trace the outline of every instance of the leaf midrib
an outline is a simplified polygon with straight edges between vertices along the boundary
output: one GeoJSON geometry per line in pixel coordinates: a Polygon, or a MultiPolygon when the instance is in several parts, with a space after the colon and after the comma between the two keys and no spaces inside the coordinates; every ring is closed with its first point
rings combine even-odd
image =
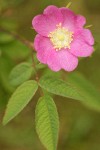
{"type": "MultiPolygon", "coordinates": [[[[52,127],[51,118],[49,114],[51,114],[49,112],[49,108],[47,103],[45,99],[44,99],[46,106],[47,112],[49,117],[49,121],[50,125],[49,125],[51,130],[51,134],[52,138],[53,148],[55,147],[54,140],[53,141],[54,137],[52,132],[53,130],[52,131],[53,128],[52,127]]],[[[55,150],[55,149],[54,148],[54,150],[55,150]]]]}

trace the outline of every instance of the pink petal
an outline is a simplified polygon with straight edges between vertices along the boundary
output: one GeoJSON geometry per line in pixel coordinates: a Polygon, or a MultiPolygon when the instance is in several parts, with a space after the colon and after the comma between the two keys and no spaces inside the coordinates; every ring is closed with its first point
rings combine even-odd
{"type": "Polygon", "coordinates": [[[48,65],[51,70],[55,71],[55,72],[60,70],[61,68],[60,61],[58,56],[58,52],[54,49],[53,48],[49,54],[49,56],[47,62],[48,65]]]}
{"type": "Polygon", "coordinates": [[[58,58],[56,53],[57,53],[53,48],[53,46],[52,46],[50,41],[49,38],[44,37],[38,34],[39,35],[36,35],[34,42],[34,47],[37,52],[37,57],[40,62],[46,64],[48,64],[49,68],[54,71],[59,71],[61,69],[58,58]]]}
{"type": "Polygon", "coordinates": [[[56,71],[60,71],[58,70],[63,69],[69,72],[72,71],[77,67],[78,63],[78,58],[73,55],[66,50],[64,49],[60,50],[62,51],[57,51],[53,50],[51,51],[47,61],[47,63],[49,67],[50,68],[52,69],[50,70],[56,71]]]}
{"type": "Polygon", "coordinates": [[[61,67],[63,69],[69,72],[72,71],[77,67],[78,63],[78,58],[73,55],[67,50],[64,49],[60,51],[59,50],[58,55],[61,67]]]}
{"type": "Polygon", "coordinates": [[[93,45],[94,45],[94,39],[90,30],[88,29],[83,29],[81,32],[81,37],[88,43],[86,44],[93,45]]]}
{"type": "Polygon", "coordinates": [[[76,23],[78,27],[82,27],[86,24],[86,20],[84,16],[78,15],[76,17],[76,23]]]}
{"type": "Polygon", "coordinates": [[[57,7],[53,6],[50,6],[48,7],[44,10],[44,14],[40,15],[37,16],[33,18],[32,23],[34,29],[40,34],[47,37],[49,33],[53,31],[54,30],[55,30],[57,24],[61,23],[63,19],[62,15],[60,11],[57,7]]]}
{"type": "Polygon", "coordinates": [[[64,19],[63,23],[63,27],[64,27],[70,30],[70,31],[74,31],[75,30],[75,26],[76,20],[75,21],[76,17],[75,14],[70,10],[69,9],[64,7],[65,8],[60,8],[61,12],[63,15],[63,21],[64,19]]]}
{"type": "Polygon", "coordinates": [[[52,48],[53,48],[49,39],[50,38],[44,37],[42,36],[38,34],[39,35],[36,35],[34,42],[34,47],[37,52],[37,57],[39,61],[45,64],[47,63],[47,60],[49,56],[49,54],[52,48]]]}
{"type": "Polygon", "coordinates": [[[61,21],[63,16],[61,12],[58,7],[54,6],[55,5],[51,5],[49,6],[44,10],[43,14],[52,15],[54,15],[57,20],[58,18],[59,23],[61,21]]]}
{"type": "Polygon", "coordinates": [[[63,22],[63,16],[59,8],[53,5],[48,6],[44,11],[43,14],[47,15],[52,16],[52,19],[54,19],[54,22],[50,22],[53,23],[55,22],[55,25],[59,25],[58,24],[63,22]]]}
{"type": "Polygon", "coordinates": [[[84,40],[83,37],[79,36],[81,35],[78,36],[79,35],[75,36],[73,42],[71,43],[71,47],[69,51],[74,55],[78,57],[86,57],[90,56],[93,52],[94,51],[93,47],[85,42],[85,38],[84,40]]]}
{"type": "Polygon", "coordinates": [[[71,31],[76,31],[76,29],[81,28],[85,25],[86,21],[86,20],[84,16],[73,14],[75,13],[70,10],[71,9],[66,8],[62,8],[60,9],[63,15],[64,23],[63,21],[63,26],[71,31]]]}

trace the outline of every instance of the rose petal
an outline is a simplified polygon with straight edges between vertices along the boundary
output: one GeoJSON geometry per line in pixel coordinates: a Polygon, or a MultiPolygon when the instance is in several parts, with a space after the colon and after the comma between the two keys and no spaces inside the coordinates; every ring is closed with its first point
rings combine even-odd
{"type": "Polygon", "coordinates": [[[53,6],[51,6],[47,7],[44,11],[44,14],[40,15],[37,16],[33,18],[32,23],[34,29],[40,34],[44,36],[48,37],[49,33],[56,29],[56,25],[57,25],[63,21],[62,15],[60,11],[57,7],[53,6]]]}
{"type": "Polygon", "coordinates": [[[58,52],[56,51],[54,50],[56,49],[52,49],[50,52],[49,56],[47,60],[47,63],[50,69],[56,72],[57,70],[58,72],[61,68],[60,61],[58,56],[58,52]]]}
{"type": "Polygon", "coordinates": [[[76,22],[78,27],[82,27],[86,24],[86,20],[84,16],[80,15],[77,15],[76,18],[76,22]]]}
{"type": "Polygon", "coordinates": [[[76,29],[81,28],[85,25],[86,21],[85,17],[81,15],[75,15],[70,9],[66,8],[60,8],[61,12],[62,12],[64,21],[63,24],[64,27],[72,31],[76,31],[76,29]]]}
{"type": "Polygon", "coordinates": [[[85,37],[80,34],[76,35],[75,34],[73,42],[71,43],[71,47],[69,51],[74,55],[78,57],[86,57],[90,56],[93,52],[94,50],[92,46],[87,43],[85,38],[83,38],[85,37]]]}
{"type": "Polygon", "coordinates": [[[61,21],[63,16],[59,8],[53,5],[48,6],[46,9],[45,8],[43,14],[50,15],[54,15],[57,20],[58,18],[59,23],[61,21]]]}
{"type": "Polygon", "coordinates": [[[80,34],[80,36],[85,40],[83,41],[87,41],[85,42],[90,45],[94,45],[94,39],[90,30],[88,29],[83,29],[80,34]]]}
{"type": "Polygon", "coordinates": [[[44,37],[38,34],[39,35],[36,35],[34,42],[34,47],[37,52],[37,57],[39,61],[45,64],[47,63],[47,60],[50,52],[52,48],[53,48],[49,39],[49,38],[44,37]]]}
{"type": "Polygon", "coordinates": [[[64,19],[63,23],[63,27],[64,27],[70,30],[70,31],[74,31],[76,26],[75,25],[76,21],[75,23],[76,19],[76,17],[74,13],[70,10],[69,9],[64,7],[65,8],[60,8],[61,12],[63,15],[63,21],[64,19]]]}
{"type": "Polygon", "coordinates": [[[60,51],[59,50],[58,55],[61,67],[62,68],[67,71],[69,72],[72,71],[77,67],[78,63],[78,58],[73,55],[67,50],[64,49],[60,51]]]}

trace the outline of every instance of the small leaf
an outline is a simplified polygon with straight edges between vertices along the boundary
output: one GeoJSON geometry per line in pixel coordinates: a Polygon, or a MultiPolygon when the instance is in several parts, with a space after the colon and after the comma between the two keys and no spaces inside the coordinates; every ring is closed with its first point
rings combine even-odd
{"type": "Polygon", "coordinates": [[[31,78],[29,77],[31,77],[34,70],[33,66],[31,64],[27,63],[22,63],[18,65],[14,68],[12,70],[9,77],[10,81],[10,82],[13,86],[17,86],[21,84],[29,79],[31,78]]]}
{"type": "Polygon", "coordinates": [[[36,107],[35,116],[36,126],[36,130],[38,134],[40,139],[43,144],[47,149],[48,150],[56,150],[58,137],[59,127],[59,122],[58,115],[57,111],[56,106],[53,100],[49,95],[44,95],[46,96],[41,97],[38,102],[36,107]]]}
{"type": "Polygon", "coordinates": [[[79,73],[75,73],[71,74],[68,78],[67,76],[67,81],[71,83],[70,84],[74,85],[78,90],[79,92],[80,90],[80,94],[84,96],[84,97],[82,101],[82,103],[93,109],[100,111],[100,92],[95,88],[96,87],[91,84],[93,83],[90,83],[87,79],[86,80],[84,76],[79,73]]]}
{"type": "Polygon", "coordinates": [[[3,117],[3,122],[4,126],[6,124],[11,120],[23,110],[23,109],[29,102],[32,98],[36,92],[38,88],[38,85],[36,81],[30,80],[28,81],[27,81],[17,88],[16,90],[12,95],[8,103],[4,118],[3,117]]]}
{"type": "Polygon", "coordinates": [[[39,84],[41,87],[51,93],[62,96],[78,100],[81,100],[82,98],[82,97],[79,92],[75,87],[75,86],[72,85],[63,81],[64,80],[60,80],[56,78],[48,76],[45,76],[41,78],[39,84]]]}

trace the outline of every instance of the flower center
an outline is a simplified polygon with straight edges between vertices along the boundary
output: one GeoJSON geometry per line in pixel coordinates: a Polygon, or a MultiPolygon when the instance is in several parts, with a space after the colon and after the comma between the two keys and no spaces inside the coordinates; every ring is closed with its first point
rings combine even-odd
{"type": "Polygon", "coordinates": [[[66,50],[66,48],[70,49],[70,45],[73,40],[73,32],[72,32],[67,29],[61,26],[63,25],[60,23],[56,26],[58,27],[52,32],[49,32],[51,33],[47,36],[49,37],[51,42],[52,42],[53,45],[56,50],[57,51],[62,50],[60,49],[65,48],[66,50]]]}

